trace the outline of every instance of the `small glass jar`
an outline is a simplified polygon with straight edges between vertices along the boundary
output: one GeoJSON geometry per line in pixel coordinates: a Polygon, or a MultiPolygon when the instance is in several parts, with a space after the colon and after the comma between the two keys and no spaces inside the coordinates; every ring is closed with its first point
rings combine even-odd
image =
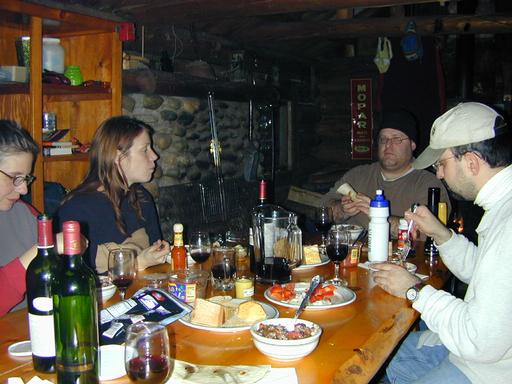
{"type": "Polygon", "coordinates": [[[251,298],[254,294],[254,284],[253,279],[249,278],[251,277],[242,276],[242,277],[236,279],[235,284],[235,294],[236,298],[240,299],[244,299],[251,298]]]}
{"type": "Polygon", "coordinates": [[[83,77],[79,66],[75,65],[71,65],[66,68],[64,74],[70,81],[72,86],[78,86],[82,84],[83,82],[83,77]]]}

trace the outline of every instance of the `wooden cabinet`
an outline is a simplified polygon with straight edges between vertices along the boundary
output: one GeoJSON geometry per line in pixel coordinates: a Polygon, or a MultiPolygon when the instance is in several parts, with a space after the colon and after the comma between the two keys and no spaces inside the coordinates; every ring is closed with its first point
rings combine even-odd
{"type": "MultiPolygon", "coordinates": [[[[74,136],[83,143],[89,143],[98,125],[108,117],[121,114],[121,86],[122,44],[116,31],[117,23],[113,21],[89,16],[16,0],[0,0],[0,65],[18,65],[15,40],[22,36],[30,36],[31,46],[30,79],[28,84],[12,83],[0,83],[0,118],[14,120],[29,131],[38,143],[42,144],[42,112],[56,112],[58,129],[69,129],[69,139],[74,136]],[[76,87],[42,83],[42,37],[56,37],[60,39],[65,52],[64,66],[79,65],[85,80],[94,80],[106,82],[108,86],[76,87]]],[[[64,156],[43,157],[41,152],[35,164],[34,171],[36,179],[32,185],[32,201],[35,207],[43,212],[44,206],[43,181],[58,181],[67,188],[74,188],[83,178],[88,168],[88,155],[80,154],[64,156]]]]}

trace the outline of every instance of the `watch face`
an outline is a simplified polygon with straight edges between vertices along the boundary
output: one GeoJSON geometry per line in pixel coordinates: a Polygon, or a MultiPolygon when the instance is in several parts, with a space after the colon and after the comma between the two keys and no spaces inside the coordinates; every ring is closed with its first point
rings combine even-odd
{"type": "Polygon", "coordinates": [[[413,287],[410,287],[406,292],[406,298],[411,301],[414,301],[417,297],[419,292],[418,292],[417,288],[413,287]]]}

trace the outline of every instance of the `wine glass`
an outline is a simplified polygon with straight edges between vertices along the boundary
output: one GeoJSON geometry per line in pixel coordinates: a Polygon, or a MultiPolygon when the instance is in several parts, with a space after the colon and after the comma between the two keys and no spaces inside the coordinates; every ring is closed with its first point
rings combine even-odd
{"type": "Polygon", "coordinates": [[[125,352],[125,368],[129,378],[133,382],[149,383],[160,384],[166,382],[174,366],[174,361],[170,355],[170,349],[169,338],[167,330],[163,325],[153,322],[140,322],[130,325],[127,329],[125,352]]]}
{"type": "Polygon", "coordinates": [[[192,258],[195,262],[199,264],[200,269],[202,269],[202,264],[207,261],[211,253],[212,248],[209,233],[200,231],[190,233],[189,244],[189,248],[190,254],[192,258]]]}
{"type": "Polygon", "coordinates": [[[108,270],[109,276],[113,284],[116,285],[119,290],[121,300],[124,300],[126,290],[133,282],[136,276],[135,253],[132,249],[121,249],[123,248],[109,251],[108,266],[108,270]]]}
{"type": "Polygon", "coordinates": [[[334,264],[335,268],[334,271],[334,277],[329,282],[337,286],[348,286],[347,282],[339,276],[339,266],[342,261],[347,257],[350,246],[351,239],[350,232],[346,229],[343,228],[339,229],[334,228],[328,231],[326,251],[329,258],[334,264]]]}
{"type": "Polygon", "coordinates": [[[333,223],[333,215],[332,208],[327,206],[323,206],[316,209],[315,214],[315,225],[317,229],[321,233],[322,239],[321,246],[325,251],[326,243],[326,236],[328,231],[333,223]]]}

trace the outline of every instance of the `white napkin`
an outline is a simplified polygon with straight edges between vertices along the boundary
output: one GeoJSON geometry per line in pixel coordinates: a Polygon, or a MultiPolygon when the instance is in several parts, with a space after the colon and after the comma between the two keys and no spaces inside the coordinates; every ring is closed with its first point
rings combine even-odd
{"type": "MultiPolygon", "coordinates": [[[[362,262],[358,263],[358,267],[360,267],[369,270],[373,270],[370,266],[371,262],[367,261],[363,263],[362,262]]],[[[414,273],[416,274],[414,275],[423,280],[428,280],[430,276],[422,274],[418,273],[414,273]]]]}
{"type": "MultiPolygon", "coordinates": [[[[255,384],[273,384],[277,383],[282,384],[298,384],[298,380],[295,368],[270,368],[269,372],[265,376],[255,384]]],[[[180,384],[179,380],[170,378],[165,384],[180,384]]]]}
{"type": "MultiPolygon", "coordinates": [[[[39,378],[38,376],[34,376],[34,377],[30,379],[27,383],[28,384],[53,384],[51,381],[44,379],[39,378]]],[[[21,378],[17,377],[11,377],[9,378],[8,379],[7,384],[24,384],[24,382],[21,378]]]]}

